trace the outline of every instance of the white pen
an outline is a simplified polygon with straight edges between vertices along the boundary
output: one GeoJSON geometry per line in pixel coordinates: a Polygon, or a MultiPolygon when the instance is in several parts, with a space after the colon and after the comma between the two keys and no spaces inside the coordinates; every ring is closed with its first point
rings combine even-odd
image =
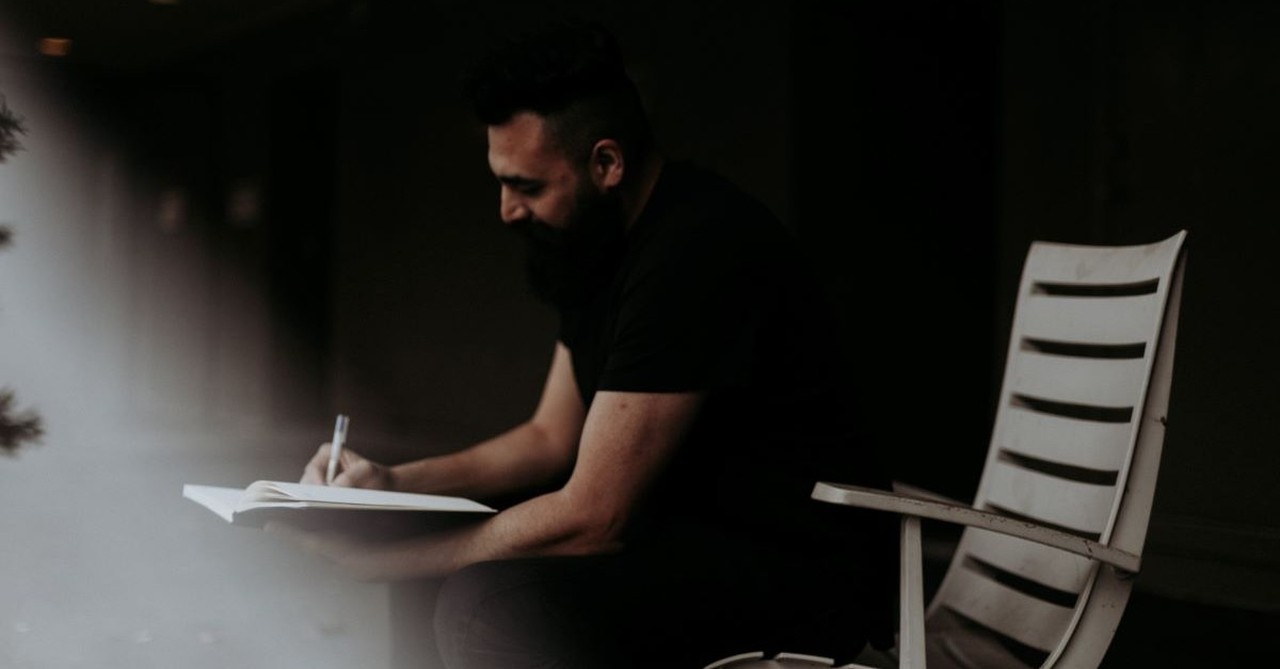
{"type": "Polygon", "coordinates": [[[335,424],[329,457],[326,476],[326,485],[331,484],[335,476],[341,451],[346,438],[347,430],[349,421],[347,416],[343,414],[338,414],[335,424]]]}

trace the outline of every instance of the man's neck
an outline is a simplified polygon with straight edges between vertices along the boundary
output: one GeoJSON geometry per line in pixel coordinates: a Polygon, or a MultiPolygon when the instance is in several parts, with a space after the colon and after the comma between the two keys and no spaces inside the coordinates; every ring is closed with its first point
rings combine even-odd
{"type": "Polygon", "coordinates": [[[656,152],[641,165],[639,179],[635,182],[634,187],[624,194],[622,204],[626,218],[626,229],[630,230],[645,208],[664,167],[665,161],[661,155],[656,152]]]}

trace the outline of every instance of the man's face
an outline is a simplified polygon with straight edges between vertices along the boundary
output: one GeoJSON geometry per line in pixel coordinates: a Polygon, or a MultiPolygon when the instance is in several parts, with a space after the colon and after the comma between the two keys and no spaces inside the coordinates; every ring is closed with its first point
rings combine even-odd
{"type": "Polygon", "coordinates": [[[558,145],[550,138],[543,118],[531,113],[519,113],[505,124],[488,128],[490,167],[501,185],[500,216],[504,223],[524,237],[529,248],[527,268],[531,286],[538,297],[556,306],[574,306],[581,303],[607,276],[622,251],[624,223],[621,208],[615,195],[600,191],[591,179],[585,164],[575,165],[558,145]]]}
{"type": "Polygon", "coordinates": [[[565,229],[571,217],[575,196],[585,179],[580,170],[550,138],[543,118],[533,113],[520,112],[505,124],[488,128],[489,160],[490,168],[501,185],[500,216],[504,223],[511,225],[527,221],[555,229],[565,229]]]}

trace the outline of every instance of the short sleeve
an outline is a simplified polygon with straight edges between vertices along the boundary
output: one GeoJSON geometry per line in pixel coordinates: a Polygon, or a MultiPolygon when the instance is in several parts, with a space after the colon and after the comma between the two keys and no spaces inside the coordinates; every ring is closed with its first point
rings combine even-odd
{"type": "Polygon", "coordinates": [[[749,376],[763,313],[770,298],[763,289],[760,254],[744,239],[732,240],[713,235],[708,228],[693,227],[651,242],[649,251],[634,268],[623,287],[609,347],[598,389],[643,392],[676,392],[713,390],[744,383],[749,376]]]}

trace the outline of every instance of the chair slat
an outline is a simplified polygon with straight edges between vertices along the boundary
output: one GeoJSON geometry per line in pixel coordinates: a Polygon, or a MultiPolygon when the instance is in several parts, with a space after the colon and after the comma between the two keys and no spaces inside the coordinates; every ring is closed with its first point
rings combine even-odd
{"type": "Polygon", "coordinates": [[[994,432],[994,445],[999,448],[1043,460],[1102,471],[1118,471],[1122,466],[1134,427],[1132,423],[1105,423],[1046,414],[1015,406],[1003,408],[994,432]]]}
{"type": "MultiPolygon", "coordinates": [[[[1043,660],[1021,654],[1015,655],[1006,643],[1003,635],[980,628],[953,611],[940,607],[934,611],[929,620],[928,633],[928,668],[933,669],[1034,669],[1043,666],[1043,660]]],[[[890,667],[895,666],[886,662],[878,667],[890,667]]]]}
{"type": "Polygon", "coordinates": [[[1077,404],[1107,407],[1132,407],[1138,404],[1146,377],[1145,361],[1141,359],[1095,359],[1043,354],[1030,351],[1020,351],[1013,356],[1006,384],[1012,392],[1037,398],[1077,404]]]}
{"type": "Polygon", "coordinates": [[[944,606],[992,630],[1033,648],[1048,652],[1055,647],[1067,629],[1072,617],[1073,609],[1046,602],[1021,592],[968,569],[955,569],[950,597],[943,602],[944,606]]]}
{"type": "Polygon", "coordinates": [[[1180,233],[1158,243],[1129,246],[1096,246],[1038,242],[1031,245],[1025,265],[1025,274],[1040,280],[1068,283],[1128,284],[1168,276],[1172,258],[1182,244],[1185,233],[1180,233]]]}
{"type": "MultiPolygon", "coordinates": [[[[1185,257],[1182,252],[1186,230],[1158,242],[1139,246],[1073,245],[1034,241],[1024,265],[1010,339],[1009,357],[988,455],[973,505],[980,511],[835,483],[817,483],[813,499],[1021,532],[1059,547],[1055,548],[985,530],[968,528],[925,615],[926,649],[929,666],[962,669],[1099,668],[1124,609],[1142,553],[1162,450],[1185,257]],[[1024,524],[1024,519],[1098,540],[1084,540],[1024,524]]],[[[901,605],[914,612],[919,605],[908,601],[901,605]]],[[[904,624],[901,637],[913,638],[904,624]]]]}
{"type": "Polygon", "coordinates": [[[1015,336],[1062,342],[1119,345],[1151,341],[1155,334],[1155,325],[1160,315],[1160,303],[1156,295],[1144,295],[1117,297],[1074,297],[1031,294],[1022,296],[1015,336]]]}
{"type": "Polygon", "coordinates": [[[1005,535],[977,529],[971,529],[966,532],[957,550],[957,560],[968,555],[1011,573],[1063,592],[1079,595],[1083,590],[1093,569],[1093,563],[1087,558],[1036,543],[1005,535]]]}
{"type": "Polygon", "coordinates": [[[986,475],[989,479],[985,497],[975,502],[980,509],[983,503],[995,504],[1002,509],[1068,529],[1092,535],[1101,535],[1109,517],[1115,491],[1114,487],[1072,481],[1029,470],[1002,461],[993,461],[986,475]]]}
{"type": "MultiPolygon", "coordinates": [[[[987,460],[975,497],[975,506],[1106,540],[1136,554],[1141,554],[1163,434],[1161,422],[1165,412],[1177,320],[1185,230],[1156,243],[1121,247],[1033,242],[1024,265],[1010,339],[1009,357],[987,460]],[[1123,509],[1116,504],[1122,491],[1126,496],[1123,509]],[[1097,382],[1085,379],[1096,372],[1103,377],[1097,382]]],[[[1131,585],[1094,561],[996,533],[968,529],[931,604],[927,628],[934,632],[947,619],[967,618],[993,631],[955,632],[954,656],[974,657],[966,650],[999,634],[1020,643],[987,644],[984,648],[1005,647],[1019,659],[1008,663],[999,652],[967,663],[975,667],[1014,666],[1024,661],[1037,666],[1098,666],[1131,585]],[[1048,651],[1042,663],[1028,650],[1048,651]]]]}

